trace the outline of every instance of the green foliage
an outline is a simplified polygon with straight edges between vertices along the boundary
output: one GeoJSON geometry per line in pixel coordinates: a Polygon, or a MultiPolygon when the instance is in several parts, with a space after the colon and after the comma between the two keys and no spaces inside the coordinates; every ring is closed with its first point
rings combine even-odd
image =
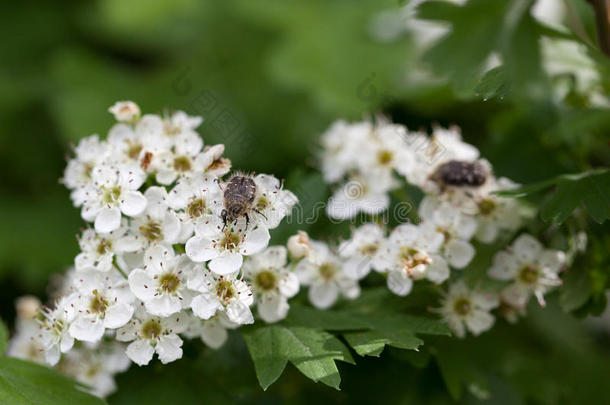
{"type": "Polygon", "coordinates": [[[524,197],[550,188],[554,190],[548,197],[540,208],[540,212],[542,220],[560,224],[566,220],[576,208],[584,208],[596,222],[601,223],[610,218],[610,169],[597,169],[574,175],[562,175],[549,180],[520,187],[515,189],[499,192],[498,195],[509,197],[524,197]]]}
{"type": "Polygon", "coordinates": [[[260,384],[266,390],[281,374],[287,363],[289,361],[306,376],[316,382],[320,381],[339,390],[340,378],[335,362],[337,360],[353,363],[353,360],[347,348],[334,336],[326,332],[317,329],[298,327],[286,327],[277,325],[254,328],[243,333],[252,357],[260,384]]]}
{"type": "Polygon", "coordinates": [[[102,405],[106,403],[102,400],[83,391],[84,387],[48,368],[14,358],[0,357],[0,403],[14,405],[62,405],[72,403],[81,405],[102,405]]]}
{"type": "Polygon", "coordinates": [[[9,334],[8,330],[6,326],[2,320],[0,320],[0,356],[2,356],[6,351],[8,343],[9,334]]]}
{"type": "Polygon", "coordinates": [[[265,390],[280,377],[288,361],[306,376],[315,381],[319,381],[338,389],[341,380],[334,359],[354,364],[353,360],[346,346],[329,331],[341,334],[349,345],[361,356],[379,356],[386,345],[402,349],[417,350],[424,342],[415,334],[450,335],[449,329],[446,325],[436,320],[397,313],[380,313],[370,314],[363,310],[372,301],[380,301],[380,297],[374,294],[365,294],[361,303],[365,307],[356,305],[357,310],[319,310],[297,304],[292,306],[289,315],[281,324],[253,327],[244,329],[243,334],[252,358],[260,385],[265,390]]]}

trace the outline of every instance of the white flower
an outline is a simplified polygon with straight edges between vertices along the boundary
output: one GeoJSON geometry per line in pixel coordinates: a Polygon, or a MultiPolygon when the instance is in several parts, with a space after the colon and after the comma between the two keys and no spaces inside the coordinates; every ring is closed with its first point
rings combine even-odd
{"type": "Polygon", "coordinates": [[[88,342],[95,342],[101,339],[106,328],[115,329],[125,325],[131,318],[134,310],[132,305],[134,298],[125,280],[115,272],[102,273],[91,271],[76,273],[73,281],[77,294],[74,302],[75,318],[69,328],[69,333],[76,339],[88,342]]]}
{"type": "Polygon", "coordinates": [[[437,253],[443,241],[443,235],[427,227],[417,226],[410,224],[404,224],[399,226],[393,231],[374,261],[374,267],[388,273],[387,282],[388,288],[394,293],[401,296],[409,295],[414,280],[425,278],[439,285],[449,277],[449,268],[442,256],[437,253]]]}
{"type": "Polygon", "coordinates": [[[137,104],[131,101],[119,101],[109,108],[109,112],[113,114],[116,120],[120,122],[133,122],[137,120],[140,115],[140,109],[137,104]]]}
{"type": "Polygon", "coordinates": [[[218,145],[208,146],[204,147],[204,154],[210,156],[206,160],[212,163],[205,169],[205,173],[211,176],[215,176],[219,178],[230,172],[231,166],[231,161],[228,159],[223,157],[224,149],[224,144],[216,144],[218,145]]]}
{"type": "Polygon", "coordinates": [[[188,257],[195,262],[209,262],[208,268],[219,275],[226,275],[238,271],[243,262],[243,256],[251,255],[260,252],[269,244],[270,235],[267,229],[261,226],[255,227],[250,226],[246,232],[245,218],[239,218],[236,222],[225,227],[219,217],[214,217],[209,220],[196,226],[194,236],[186,242],[185,250],[188,257]]]}
{"type": "Polygon", "coordinates": [[[102,233],[110,232],[119,228],[121,221],[121,214],[132,217],[141,214],[146,207],[147,202],[145,197],[138,190],[145,180],[145,173],[138,167],[122,165],[117,167],[109,166],[97,166],[92,173],[93,187],[89,187],[86,193],[86,198],[81,212],[83,219],[90,222],[95,221],[95,231],[102,233]]]}
{"type": "Polygon", "coordinates": [[[311,246],[308,234],[303,231],[298,231],[297,234],[293,235],[288,239],[287,244],[288,251],[290,255],[291,259],[296,260],[300,259],[304,257],[308,256],[311,250],[311,246]]]}
{"type": "Polygon", "coordinates": [[[354,158],[358,155],[362,145],[366,142],[372,130],[372,123],[366,122],[351,124],[341,120],[335,122],[331,126],[321,137],[321,143],[323,147],[322,162],[322,172],[326,181],[330,183],[334,183],[339,181],[350,171],[357,169],[357,160],[354,158]]]}
{"type": "Polygon", "coordinates": [[[8,345],[7,354],[8,356],[30,361],[41,364],[47,363],[45,348],[41,339],[40,340],[41,327],[35,318],[24,318],[18,317],[16,324],[16,329],[8,345]]]}
{"type": "Polygon", "coordinates": [[[169,145],[163,135],[163,125],[161,120],[158,116],[150,115],[146,115],[134,126],[121,123],[114,125],[111,129],[108,134],[107,142],[112,152],[107,159],[115,164],[129,164],[138,166],[147,173],[152,173],[156,170],[159,153],[167,149],[169,145]]]}
{"type": "Polygon", "coordinates": [[[202,319],[206,320],[211,318],[219,312],[225,312],[228,319],[237,324],[252,324],[254,321],[250,308],[254,301],[252,292],[249,286],[244,281],[237,279],[233,276],[223,276],[213,273],[206,269],[201,272],[194,272],[188,283],[188,288],[202,293],[193,298],[191,305],[194,315],[202,319]]]}
{"type": "Polygon", "coordinates": [[[410,173],[415,162],[413,152],[408,146],[406,142],[407,136],[407,131],[405,127],[401,125],[388,123],[385,119],[381,119],[381,121],[372,127],[363,149],[356,151],[354,158],[357,160],[359,168],[362,173],[370,173],[373,175],[387,176],[394,170],[404,176],[410,173]]]}
{"type": "Polygon", "coordinates": [[[367,214],[378,214],[385,210],[389,207],[390,200],[388,192],[396,186],[396,181],[389,172],[384,175],[375,176],[367,175],[355,175],[339,189],[335,192],[328,202],[327,209],[327,213],[329,217],[342,220],[352,218],[359,212],[363,212],[367,214]]]}
{"type": "Polygon", "coordinates": [[[130,252],[137,250],[139,246],[127,233],[126,221],[124,218],[122,227],[108,233],[102,234],[96,232],[92,229],[85,229],[78,241],[81,251],[75,258],[75,267],[77,271],[90,270],[95,270],[104,272],[109,271],[112,267],[115,254],[130,252]]]}
{"type": "MultiPolygon", "coordinates": [[[[380,249],[381,245],[385,238],[385,231],[381,226],[371,223],[367,223],[354,230],[351,239],[345,241],[341,243],[338,249],[338,253],[345,261],[343,264],[343,272],[350,277],[358,280],[364,278],[374,266],[375,262],[374,260],[380,249]]],[[[375,269],[379,271],[383,271],[383,269],[375,269]]]]}
{"type": "Polygon", "coordinates": [[[276,322],[286,317],[289,309],[288,299],[297,294],[299,290],[299,281],[296,275],[290,271],[286,266],[287,262],[287,252],[285,247],[281,246],[272,246],[257,254],[248,257],[243,266],[243,273],[246,278],[251,281],[256,298],[257,304],[258,314],[264,321],[269,323],[276,322]]]}
{"type": "Polygon", "coordinates": [[[179,212],[178,217],[182,225],[180,241],[184,242],[192,235],[195,225],[204,222],[214,216],[220,216],[222,209],[222,192],[216,178],[210,176],[202,173],[196,173],[189,179],[182,179],[178,181],[176,185],[168,194],[168,202],[171,208],[179,212]]]}
{"type": "Polygon", "coordinates": [[[461,338],[465,336],[467,328],[473,335],[478,335],[492,327],[494,322],[494,316],[490,314],[490,310],[498,306],[498,298],[494,295],[490,293],[484,293],[477,291],[469,290],[463,282],[459,281],[451,285],[448,292],[443,300],[441,308],[436,310],[449,325],[456,335],[461,338]]]}
{"type": "Polygon", "coordinates": [[[541,305],[545,305],[544,294],[550,289],[561,284],[558,274],[562,269],[565,263],[565,254],[561,251],[545,249],[539,241],[529,234],[522,234],[516,239],[508,250],[498,252],[494,257],[493,264],[488,273],[491,278],[513,282],[502,296],[515,307],[524,307],[531,295],[535,295],[541,305]]]}
{"type": "Polygon", "coordinates": [[[155,246],[162,245],[171,245],[178,242],[181,234],[181,224],[176,214],[168,205],[168,195],[166,190],[162,187],[153,186],[148,188],[145,193],[145,197],[148,202],[145,211],[131,220],[130,229],[130,233],[136,239],[132,242],[138,245],[140,249],[148,249],[155,246]]]}
{"type": "Polygon", "coordinates": [[[94,169],[106,159],[109,151],[108,145],[104,142],[100,141],[98,135],[93,135],[80,140],[78,146],[74,149],[75,157],[69,160],[62,179],[63,184],[69,189],[72,190],[71,197],[75,207],[80,207],[86,201],[86,192],[88,188],[92,183],[92,173],[94,169]]]}
{"type": "Polygon", "coordinates": [[[477,220],[473,216],[462,213],[458,208],[445,201],[442,201],[435,197],[431,196],[427,196],[422,201],[418,211],[423,219],[423,226],[439,233],[443,234],[443,241],[441,251],[443,256],[452,267],[459,269],[466,267],[474,257],[475,253],[475,249],[469,242],[477,229],[477,220]]]}
{"type": "Polygon", "coordinates": [[[183,340],[177,335],[184,331],[188,326],[188,315],[181,313],[177,313],[165,318],[161,318],[148,315],[144,311],[138,310],[132,320],[125,326],[117,330],[116,337],[117,341],[131,342],[127,348],[126,353],[131,360],[140,366],[146,365],[152,360],[154,353],[157,353],[160,361],[164,364],[174,361],[182,357],[182,348],[183,340]]]}
{"type": "Polygon", "coordinates": [[[186,331],[184,332],[184,336],[188,338],[193,338],[198,337],[208,346],[213,349],[217,349],[224,345],[228,337],[227,329],[234,329],[240,325],[229,320],[224,312],[219,312],[218,314],[206,320],[193,316],[186,331]]]}
{"type": "Polygon", "coordinates": [[[203,266],[194,264],[184,255],[175,256],[173,252],[161,246],[157,246],[148,250],[144,257],[144,269],[137,268],[129,274],[129,285],[135,296],[143,302],[148,312],[152,315],[166,317],[190,306],[191,294],[187,288],[187,279],[193,271],[203,271],[203,266]]]}
{"type": "Polygon", "coordinates": [[[116,384],[114,380],[114,374],[121,372],[126,371],[131,362],[125,353],[125,349],[124,345],[117,342],[103,342],[92,347],[81,346],[70,351],[64,356],[58,366],[62,373],[71,377],[88,387],[87,391],[94,395],[103,398],[116,390],[116,384]]]}
{"type": "Polygon", "coordinates": [[[285,216],[289,215],[294,205],[298,202],[298,198],[291,192],[283,189],[282,185],[278,179],[271,175],[265,174],[259,174],[253,178],[256,186],[256,192],[253,205],[255,219],[253,222],[260,224],[268,229],[272,229],[277,227],[285,216]]]}
{"type": "Polygon", "coordinates": [[[493,191],[504,190],[515,188],[517,185],[508,179],[504,178],[490,178],[483,187],[481,191],[476,198],[477,210],[476,217],[478,221],[478,227],[475,236],[478,240],[484,243],[491,243],[495,241],[502,231],[515,231],[521,226],[522,220],[519,201],[513,198],[503,198],[492,194],[493,191]]]}
{"type": "Polygon", "coordinates": [[[337,300],[340,294],[349,299],[353,299],[358,297],[360,293],[360,288],[356,279],[350,277],[344,273],[342,263],[338,256],[333,253],[328,246],[320,242],[310,241],[312,248],[310,254],[299,262],[295,268],[295,272],[302,285],[309,286],[308,296],[311,303],[316,307],[320,309],[326,309],[332,306],[337,300]]]}
{"type": "Polygon", "coordinates": [[[41,326],[40,338],[44,347],[45,357],[45,361],[52,366],[56,365],[60,358],[61,354],[69,351],[74,346],[74,339],[68,331],[71,323],[74,319],[75,313],[74,308],[72,304],[75,297],[73,293],[73,295],[61,298],[56,304],[54,309],[44,308],[41,312],[43,318],[40,322],[41,326]]]}

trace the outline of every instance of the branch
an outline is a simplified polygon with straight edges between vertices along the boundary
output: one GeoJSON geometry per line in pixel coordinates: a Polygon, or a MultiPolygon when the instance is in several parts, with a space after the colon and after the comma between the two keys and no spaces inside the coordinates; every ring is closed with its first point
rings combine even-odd
{"type": "Polygon", "coordinates": [[[606,55],[610,56],[610,0],[586,0],[593,6],[595,15],[598,39],[599,47],[606,55]]]}

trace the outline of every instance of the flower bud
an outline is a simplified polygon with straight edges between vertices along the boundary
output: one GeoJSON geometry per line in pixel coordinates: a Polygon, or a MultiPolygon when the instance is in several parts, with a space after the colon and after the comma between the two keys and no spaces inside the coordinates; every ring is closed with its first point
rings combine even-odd
{"type": "Polygon", "coordinates": [[[120,122],[124,122],[131,123],[137,121],[140,116],[140,109],[138,105],[131,101],[119,101],[109,108],[109,112],[110,112],[114,115],[116,120],[120,122]]]}
{"type": "Polygon", "coordinates": [[[292,259],[296,260],[308,256],[311,249],[311,245],[309,239],[309,237],[307,233],[303,231],[298,231],[298,233],[292,236],[288,239],[287,246],[289,252],[292,259]]]}
{"type": "Polygon", "coordinates": [[[17,314],[20,319],[34,319],[37,315],[41,307],[41,304],[37,297],[31,296],[22,296],[17,299],[16,304],[17,314]]]}

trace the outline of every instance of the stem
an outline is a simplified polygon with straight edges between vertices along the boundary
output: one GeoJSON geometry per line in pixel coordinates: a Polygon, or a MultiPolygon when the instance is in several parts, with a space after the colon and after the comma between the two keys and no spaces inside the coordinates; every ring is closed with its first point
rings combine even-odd
{"type": "Polygon", "coordinates": [[[598,39],[599,47],[606,55],[610,56],[610,0],[587,0],[592,5],[595,15],[598,39]]]}

